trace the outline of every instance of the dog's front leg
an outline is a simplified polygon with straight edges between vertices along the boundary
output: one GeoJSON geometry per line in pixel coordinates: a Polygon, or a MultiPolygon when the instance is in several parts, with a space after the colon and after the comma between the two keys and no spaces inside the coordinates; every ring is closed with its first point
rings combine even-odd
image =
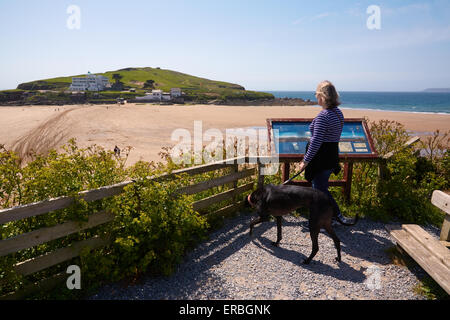
{"type": "Polygon", "coordinates": [[[277,240],[276,242],[272,242],[272,246],[273,245],[277,247],[278,247],[280,242],[282,239],[282,218],[281,216],[277,216],[276,218],[277,226],[277,240]]]}
{"type": "Polygon", "coordinates": [[[253,232],[253,228],[255,225],[263,222],[263,219],[260,217],[257,218],[251,221],[250,226],[250,236],[251,236],[253,232]]]}

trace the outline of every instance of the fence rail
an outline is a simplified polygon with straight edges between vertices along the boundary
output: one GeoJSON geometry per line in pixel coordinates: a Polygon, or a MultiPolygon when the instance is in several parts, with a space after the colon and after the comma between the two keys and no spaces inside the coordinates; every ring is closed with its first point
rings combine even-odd
{"type": "MultiPolygon", "coordinates": [[[[178,174],[186,174],[190,176],[215,171],[226,168],[231,168],[231,173],[209,180],[179,188],[176,193],[190,195],[197,194],[215,187],[228,185],[231,189],[197,201],[193,203],[194,210],[204,214],[208,208],[226,200],[232,200],[232,203],[221,208],[210,214],[219,215],[225,215],[240,209],[245,201],[238,201],[238,196],[253,189],[255,181],[238,186],[238,181],[256,175],[258,166],[240,169],[239,164],[248,163],[249,157],[239,157],[199,166],[177,170],[167,174],[146,178],[155,181],[161,181],[175,179],[178,174]]],[[[112,222],[115,218],[111,212],[101,211],[89,215],[88,221],[83,223],[68,221],[51,227],[41,228],[33,231],[0,241],[0,258],[27,249],[70,235],[112,222]]],[[[15,271],[22,276],[28,276],[51,267],[78,257],[84,248],[88,247],[92,250],[106,246],[112,242],[109,234],[98,234],[88,239],[72,243],[67,246],[18,263],[14,267],[15,271]]],[[[73,197],[64,196],[56,198],[6,209],[0,210],[0,225],[37,216],[54,211],[70,207],[75,201],[73,197]]],[[[20,299],[39,290],[45,290],[50,289],[64,280],[67,275],[63,273],[59,273],[28,286],[22,290],[4,295],[1,299],[20,299]]],[[[117,184],[79,193],[79,197],[88,202],[99,200],[121,194],[126,186],[134,183],[134,181],[126,181],[117,184]]]]}

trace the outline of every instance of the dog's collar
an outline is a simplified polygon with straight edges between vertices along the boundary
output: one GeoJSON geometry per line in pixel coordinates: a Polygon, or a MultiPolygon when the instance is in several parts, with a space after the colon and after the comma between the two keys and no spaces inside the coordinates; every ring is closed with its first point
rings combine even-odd
{"type": "Polygon", "coordinates": [[[253,207],[254,207],[254,205],[251,200],[251,194],[249,194],[247,199],[248,199],[249,204],[253,207]]]}

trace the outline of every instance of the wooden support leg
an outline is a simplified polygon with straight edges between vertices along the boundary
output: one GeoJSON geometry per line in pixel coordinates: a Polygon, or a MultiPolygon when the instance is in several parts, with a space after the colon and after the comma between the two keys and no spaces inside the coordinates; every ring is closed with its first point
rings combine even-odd
{"type": "Polygon", "coordinates": [[[389,178],[388,174],[389,174],[388,168],[387,167],[387,163],[385,159],[381,159],[378,164],[378,173],[381,180],[388,180],[389,178]]]}
{"type": "Polygon", "coordinates": [[[432,195],[431,203],[438,208],[443,211],[446,215],[441,229],[440,240],[442,241],[446,241],[446,242],[450,241],[450,194],[448,193],[443,192],[439,190],[435,190],[432,195]]]}
{"type": "Polygon", "coordinates": [[[441,230],[440,239],[442,241],[450,241],[450,216],[448,213],[445,217],[441,230]]]}
{"type": "Polygon", "coordinates": [[[353,172],[353,163],[351,162],[346,162],[344,168],[344,180],[346,181],[344,189],[344,196],[347,203],[349,203],[350,202],[351,192],[352,174],[353,172]]]}

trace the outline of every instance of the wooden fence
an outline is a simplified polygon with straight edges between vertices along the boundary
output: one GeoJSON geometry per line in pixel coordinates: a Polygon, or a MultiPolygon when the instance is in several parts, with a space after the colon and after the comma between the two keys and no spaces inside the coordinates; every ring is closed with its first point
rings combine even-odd
{"type": "MultiPolygon", "coordinates": [[[[203,213],[210,207],[226,200],[231,200],[231,203],[209,214],[224,215],[238,211],[244,205],[244,200],[239,200],[239,196],[253,189],[255,181],[238,186],[238,180],[253,177],[259,170],[258,165],[249,165],[247,157],[229,159],[213,163],[175,171],[169,174],[147,178],[158,181],[174,179],[178,174],[186,174],[190,176],[230,168],[227,174],[219,177],[180,188],[176,191],[181,194],[193,195],[217,187],[226,185],[232,188],[228,190],[194,202],[193,206],[194,210],[203,213]],[[247,163],[244,167],[240,163],[247,163]]],[[[0,241],[0,258],[54,240],[112,222],[115,218],[111,212],[101,211],[89,215],[88,221],[84,223],[69,221],[50,227],[43,228],[0,241]]],[[[16,264],[14,268],[17,273],[24,276],[28,276],[51,267],[78,257],[84,248],[96,249],[110,244],[112,240],[108,234],[99,234],[85,240],[72,243],[67,246],[16,264]]],[[[0,226],[7,223],[41,215],[53,211],[68,208],[74,203],[74,199],[70,197],[61,197],[44,201],[0,210],[0,226]]],[[[36,292],[48,290],[59,284],[68,277],[65,271],[30,285],[22,290],[4,295],[1,299],[20,299],[36,292]]],[[[80,198],[90,202],[121,194],[126,186],[133,183],[133,181],[128,181],[79,193],[80,198]]],[[[261,178],[258,178],[258,183],[261,183],[261,178]]]]}

